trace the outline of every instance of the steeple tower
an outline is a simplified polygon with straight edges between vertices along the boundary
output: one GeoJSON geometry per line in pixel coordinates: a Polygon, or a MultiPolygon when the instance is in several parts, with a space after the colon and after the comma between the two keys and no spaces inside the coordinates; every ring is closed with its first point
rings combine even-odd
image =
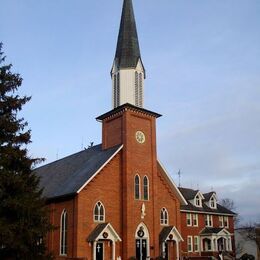
{"type": "Polygon", "coordinates": [[[117,44],[117,47],[112,69],[111,71],[112,83],[112,97],[113,109],[123,104],[128,103],[139,107],[143,107],[143,91],[144,87],[145,71],[141,58],[137,32],[133,8],[132,0],[124,0],[121,19],[120,27],[117,44]]]}

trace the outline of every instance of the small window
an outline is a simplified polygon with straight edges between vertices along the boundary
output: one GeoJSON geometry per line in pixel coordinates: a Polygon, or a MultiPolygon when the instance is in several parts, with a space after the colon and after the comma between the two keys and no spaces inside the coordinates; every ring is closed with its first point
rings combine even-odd
{"type": "Polygon", "coordinates": [[[199,237],[198,236],[194,236],[194,251],[197,252],[199,251],[199,237]]]}
{"type": "Polygon", "coordinates": [[[188,213],[186,214],[187,226],[192,226],[191,217],[191,213],[188,213]]]}
{"type": "Polygon", "coordinates": [[[227,216],[224,216],[224,227],[228,228],[229,227],[229,223],[228,218],[227,216]]]}
{"type": "Polygon", "coordinates": [[[219,216],[219,227],[224,227],[224,221],[223,216],[219,216]]]}
{"type": "Polygon", "coordinates": [[[192,236],[188,236],[187,239],[187,248],[188,252],[192,252],[193,251],[192,236]]]}
{"type": "Polygon", "coordinates": [[[135,175],[135,199],[140,199],[141,198],[140,189],[140,179],[139,175],[135,175]]]}
{"type": "Polygon", "coordinates": [[[216,208],[216,201],[214,197],[213,196],[210,200],[210,207],[212,208],[216,208]]]}
{"type": "Polygon", "coordinates": [[[195,205],[199,207],[201,206],[201,200],[198,194],[195,198],[195,205]]]}
{"type": "Polygon", "coordinates": [[[206,227],[212,227],[213,226],[212,215],[206,215],[205,218],[205,223],[206,227]]]}
{"type": "Polygon", "coordinates": [[[161,210],[160,217],[160,221],[161,225],[168,225],[168,212],[166,208],[162,208],[161,210]]]}
{"type": "Polygon", "coordinates": [[[198,214],[193,214],[193,226],[198,226],[198,214]]]}
{"type": "Polygon", "coordinates": [[[101,202],[97,202],[94,209],[94,221],[97,222],[104,222],[105,220],[105,210],[103,204],[101,202]]]}
{"type": "Polygon", "coordinates": [[[67,232],[68,218],[66,210],[64,209],[61,215],[60,230],[60,255],[67,255],[67,232]]]}
{"type": "Polygon", "coordinates": [[[147,176],[145,176],[143,182],[143,192],[144,200],[149,200],[149,181],[147,176]]]}

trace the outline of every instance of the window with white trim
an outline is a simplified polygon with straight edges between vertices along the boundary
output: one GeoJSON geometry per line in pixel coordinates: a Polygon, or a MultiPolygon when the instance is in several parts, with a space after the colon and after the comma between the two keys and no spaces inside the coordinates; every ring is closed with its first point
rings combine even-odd
{"type": "Polygon", "coordinates": [[[94,208],[94,221],[97,222],[104,222],[105,220],[105,209],[102,203],[100,201],[98,202],[97,202],[94,208]]]}
{"type": "Polygon", "coordinates": [[[219,227],[224,227],[224,217],[223,216],[219,216],[219,227]]]}
{"type": "Polygon", "coordinates": [[[147,176],[144,176],[143,183],[143,199],[145,200],[149,200],[149,180],[147,176]]]}
{"type": "Polygon", "coordinates": [[[217,204],[216,206],[216,199],[212,196],[210,200],[210,207],[212,208],[216,208],[217,204]]]}
{"type": "Polygon", "coordinates": [[[61,215],[60,226],[60,255],[67,255],[67,233],[68,219],[68,215],[65,209],[64,209],[61,215]]]}
{"type": "Polygon", "coordinates": [[[229,226],[229,221],[228,216],[224,216],[224,227],[228,228],[229,226]]]}
{"type": "Polygon", "coordinates": [[[187,213],[186,216],[187,227],[188,226],[192,226],[192,224],[191,213],[187,213]]]}
{"type": "Polygon", "coordinates": [[[198,226],[198,214],[194,214],[192,215],[193,221],[193,226],[198,226]]]}
{"type": "Polygon", "coordinates": [[[163,225],[168,225],[168,220],[169,222],[168,217],[168,212],[166,208],[162,208],[160,214],[160,224],[163,225]]]}
{"type": "Polygon", "coordinates": [[[187,248],[188,252],[192,252],[193,250],[192,236],[187,236],[187,248]]]}
{"type": "Polygon", "coordinates": [[[199,207],[201,207],[201,199],[199,195],[198,194],[195,198],[195,205],[199,207]]]}
{"type": "Polygon", "coordinates": [[[212,227],[213,225],[212,215],[205,215],[205,226],[208,227],[212,227]]]}
{"type": "Polygon", "coordinates": [[[140,179],[139,175],[135,175],[134,186],[135,184],[135,199],[139,199],[141,198],[140,185],[140,179]]]}
{"type": "Polygon", "coordinates": [[[194,236],[194,252],[198,252],[199,250],[199,236],[194,236]]]}

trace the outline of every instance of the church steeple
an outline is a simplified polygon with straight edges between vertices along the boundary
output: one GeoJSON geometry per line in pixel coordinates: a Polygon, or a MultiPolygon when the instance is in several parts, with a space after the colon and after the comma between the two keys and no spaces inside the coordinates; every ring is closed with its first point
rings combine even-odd
{"type": "Polygon", "coordinates": [[[139,107],[143,107],[143,84],[145,77],[145,70],[141,58],[138,37],[133,9],[132,0],[124,0],[121,19],[120,27],[117,44],[116,52],[114,60],[113,67],[111,72],[112,80],[112,96],[113,108],[123,104],[128,103],[139,107]]]}

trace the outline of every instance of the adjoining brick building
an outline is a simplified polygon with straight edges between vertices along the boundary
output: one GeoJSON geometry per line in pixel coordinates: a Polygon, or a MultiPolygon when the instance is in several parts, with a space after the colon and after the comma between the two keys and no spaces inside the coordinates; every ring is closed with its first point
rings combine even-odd
{"type": "MultiPolygon", "coordinates": [[[[157,157],[156,134],[156,121],[161,115],[143,108],[145,71],[141,57],[134,15],[133,8],[131,0],[124,0],[119,33],[115,57],[111,72],[112,84],[112,110],[96,118],[102,125],[102,143],[36,169],[35,173],[40,177],[40,183],[50,211],[50,217],[51,223],[58,228],[48,234],[47,240],[48,250],[53,253],[56,259],[91,259],[96,260],[159,259],[176,260],[189,255],[193,256],[201,255],[205,252],[191,254],[185,252],[187,247],[187,236],[201,236],[203,249],[206,245],[206,237],[214,237],[213,230],[209,228],[202,230],[204,221],[204,211],[197,207],[192,208],[192,204],[183,189],[179,190],[169,176],[157,157]],[[186,215],[197,213],[198,228],[186,227],[186,215]]],[[[230,228],[233,224],[231,217],[229,228],[218,230],[229,239],[234,230],[230,228]]],[[[206,195],[201,195],[204,209],[206,195]]],[[[212,215],[217,216],[212,208],[212,215]]],[[[225,216],[233,215],[226,212],[225,216]]]]}
{"type": "Polygon", "coordinates": [[[47,236],[48,250],[53,253],[56,259],[92,259],[96,260],[111,259],[155,259],[162,256],[166,259],[179,259],[180,255],[181,229],[181,217],[180,206],[188,204],[157,158],[156,145],[156,119],[161,115],[143,108],[143,87],[146,74],[141,57],[138,40],[132,4],[132,0],[124,0],[120,28],[115,58],[111,72],[113,109],[97,118],[102,124],[102,143],[39,168],[34,171],[40,178],[40,184],[44,191],[50,211],[51,223],[58,227],[47,236]]]}
{"type": "Polygon", "coordinates": [[[233,259],[235,250],[234,231],[234,221],[235,213],[229,210],[217,203],[216,192],[203,193],[198,190],[195,190],[187,188],[179,188],[179,189],[186,200],[188,204],[181,206],[181,220],[182,224],[181,233],[184,240],[182,243],[182,256],[189,258],[194,258],[202,256],[212,256],[217,257],[222,253],[224,259],[233,259]]]}

